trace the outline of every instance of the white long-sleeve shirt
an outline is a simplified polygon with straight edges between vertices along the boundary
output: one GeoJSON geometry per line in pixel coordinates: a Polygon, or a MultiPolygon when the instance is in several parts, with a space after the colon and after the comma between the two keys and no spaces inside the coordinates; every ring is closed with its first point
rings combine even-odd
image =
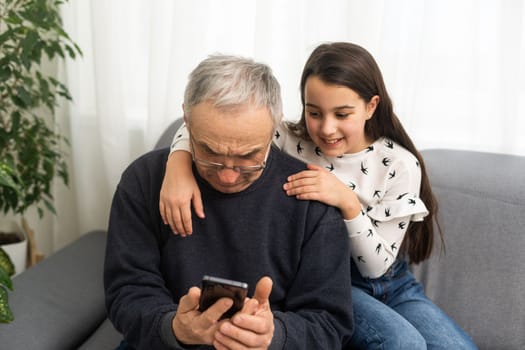
{"type": "MultiPolygon", "coordinates": [[[[410,221],[421,221],[429,212],[419,197],[421,178],[421,171],[416,157],[403,147],[386,138],[380,138],[363,151],[352,154],[346,154],[336,157],[326,157],[314,143],[300,139],[291,133],[284,125],[280,125],[275,133],[274,142],[281,150],[303,161],[323,167],[334,174],[338,179],[350,187],[357,195],[362,207],[361,214],[353,219],[345,221],[350,239],[350,246],[353,259],[363,277],[374,278],[382,276],[394,262],[407,230],[410,221]]],[[[189,140],[187,131],[184,124],[175,134],[170,150],[189,150],[189,140]]]]}

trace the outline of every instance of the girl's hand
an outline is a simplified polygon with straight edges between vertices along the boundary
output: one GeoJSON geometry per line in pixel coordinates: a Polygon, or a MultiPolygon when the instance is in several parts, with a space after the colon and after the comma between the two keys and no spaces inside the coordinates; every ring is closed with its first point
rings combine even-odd
{"type": "Polygon", "coordinates": [[[339,208],[344,218],[348,220],[354,218],[360,213],[361,205],[357,196],[352,190],[338,179],[335,175],[320,167],[312,164],[307,165],[308,170],[302,171],[287,178],[287,183],[282,186],[288,196],[294,196],[298,199],[303,200],[316,200],[329,205],[339,208]]]}
{"type": "Polygon", "coordinates": [[[192,234],[191,206],[192,202],[195,210],[198,217],[204,218],[204,211],[199,188],[193,176],[191,164],[191,154],[184,151],[176,151],[170,155],[166,164],[166,170],[160,193],[159,209],[164,224],[168,224],[175,234],[180,234],[184,237],[192,234]]]}

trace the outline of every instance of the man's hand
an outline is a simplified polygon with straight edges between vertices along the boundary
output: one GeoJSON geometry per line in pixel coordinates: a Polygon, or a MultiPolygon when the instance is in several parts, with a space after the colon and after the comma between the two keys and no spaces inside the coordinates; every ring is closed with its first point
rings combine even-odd
{"type": "Polygon", "coordinates": [[[198,311],[201,290],[196,287],[191,287],[187,294],[181,297],[176,315],[172,322],[173,331],[178,341],[187,344],[203,344],[212,345],[214,339],[214,335],[220,325],[226,321],[219,321],[219,318],[233,305],[233,300],[229,298],[222,298],[203,312],[198,311]]]}
{"type": "Polygon", "coordinates": [[[228,320],[220,324],[214,338],[213,345],[218,350],[259,349],[267,349],[272,341],[274,330],[273,314],[270,308],[269,295],[270,297],[273,281],[268,277],[264,277],[259,280],[256,286],[254,298],[246,298],[243,309],[234,315],[232,319],[228,320]]]}

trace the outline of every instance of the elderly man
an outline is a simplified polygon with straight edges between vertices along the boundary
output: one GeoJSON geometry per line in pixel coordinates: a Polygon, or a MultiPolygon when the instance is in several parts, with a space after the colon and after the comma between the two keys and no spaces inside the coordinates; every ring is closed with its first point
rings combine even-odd
{"type": "Polygon", "coordinates": [[[300,201],[286,195],[281,188],[287,177],[305,168],[304,164],[282,153],[271,146],[272,135],[282,115],[279,85],[268,66],[244,58],[218,55],[203,60],[191,74],[184,96],[184,114],[192,147],[194,173],[207,209],[205,219],[193,218],[193,236],[183,237],[172,233],[169,226],[163,224],[159,211],[159,195],[169,150],[165,149],[151,152],[134,161],[124,172],[113,199],[108,232],[104,279],[108,314],[115,326],[124,336],[123,349],[231,349],[339,349],[351,335],[353,328],[351,297],[349,244],[343,221],[338,210],[315,201],[300,201]],[[248,295],[241,310],[229,318],[220,317],[232,306],[232,299],[221,298],[205,311],[199,304],[202,275],[212,275],[249,283],[248,295]]]}

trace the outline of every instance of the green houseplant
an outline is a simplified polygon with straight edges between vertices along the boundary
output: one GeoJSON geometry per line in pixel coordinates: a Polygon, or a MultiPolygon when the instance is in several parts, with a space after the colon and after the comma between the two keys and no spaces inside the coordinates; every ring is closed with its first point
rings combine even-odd
{"type": "MultiPolygon", "coordinates": [[[[21,215],[23,228],[28,226],[23,215],[29,208],[35,206],[41,218],[45,208],[55,214],[51,189],[53,180],[57,175],[67,186],[68,173],[63,146],[67,144],[67,140],[59,131],[54,120],[54,113],[60,98],[72,100],[67,87],[54,77],[47,74],[43,68],[44,59],[51,62],[59,58],[74,58],[81,54],[81,50],[71,39],[63,28],[58,8],[65,1],[57,0],[0,0],[0,210],[5,214],[9,212],[21,215]]],[[[0,253],[0,322],[9,322],[12,318],[7,299],[6,289],[12,289],[8,258],[2,254],[3,249],[0,253]]]]}

